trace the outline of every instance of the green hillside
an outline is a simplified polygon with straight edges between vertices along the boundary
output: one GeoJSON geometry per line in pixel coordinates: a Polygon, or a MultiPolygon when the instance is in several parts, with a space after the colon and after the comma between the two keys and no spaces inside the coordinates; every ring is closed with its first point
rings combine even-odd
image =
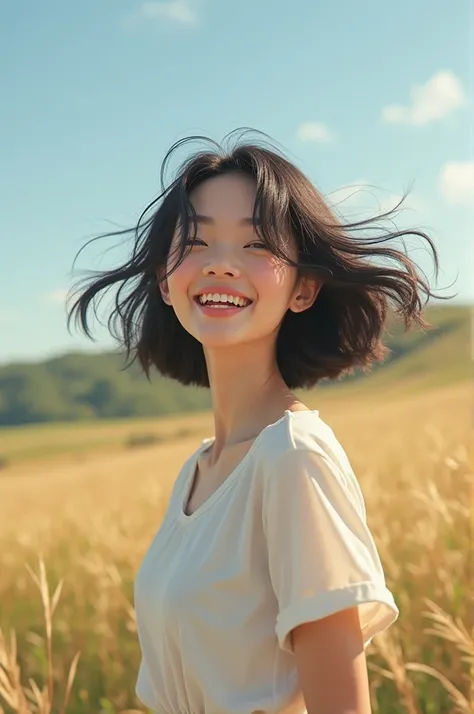
{"type": "MultiPolygon", "coordinates": [[[[125,371],[123,358],[117,354],[107,353],[96,355],[73,353],[36,364],[11,364],[0,368],[0,427],[42,422],[68,422],[80,420],[144,417],[207,409],[210,405],[209,392],[204,389],[186,387],[155,375],[149,384],[136,363],[125,371]]],[[[392,351],[384,363],[375,365],[369,375],[357,373],[334,383],[322,383],[320,389],[349,390],[387,388],[395,385],[397,389],[437,386],[468,379],[471,374],[470,351],[470,307],[442,305],[426,310],[426,319],[436,327],[425,331],[417,329],[405,334],[400,323],[390,326],[385,342],[392,351]]]]}
{"type": "Polygon", "coordinates": [[[426,311],[426,319],[434,326],[425,331],[418,329],[405,333],[399,323],[393,325],[385,341],[391,352],[382,364],[376,364],[368,376],[357,374],[340,381],[345,390],[350,389],[376,390],[394,387],[398,392],[442,386],[471,379],[473,375],[473,364],[470,351],[471,337],[471,308],[460,306],[443,306],[432,308],[426,311]]]}

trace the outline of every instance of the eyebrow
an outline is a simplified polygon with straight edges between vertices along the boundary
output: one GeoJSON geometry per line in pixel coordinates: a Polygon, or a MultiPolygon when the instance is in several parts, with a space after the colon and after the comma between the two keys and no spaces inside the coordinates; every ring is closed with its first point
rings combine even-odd
{"type": "MultiPolygon", "coordinates": [[[[211,225],[215,225],[216,221],[213,217],[199,214],[196,214],[196,222],[211,225]]],[[[255,225],[261,225],[260,219],[256,218],[255,220],[251,217],[245,217],[238,222],[238,225],[242,226],[255,225]]],[[[190,220],[192,220],[192,216],[189,216],[190,220]]]]}

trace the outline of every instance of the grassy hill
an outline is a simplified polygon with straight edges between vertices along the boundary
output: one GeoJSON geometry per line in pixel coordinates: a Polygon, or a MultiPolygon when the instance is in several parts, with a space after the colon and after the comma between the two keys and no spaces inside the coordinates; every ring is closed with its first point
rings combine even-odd
{"type": "Polygon", "coordinates": [[[392,351],[383,364],[376,364],[369,375],[365,376],[359,373],[352,377],[345,378],[339,386],[344,386],[344,390],[374,390],[391,388],[402,391],[422,390],[433,387],[439,387],[471,379],[473,375],[473,363],[471,357],[471,308],[462,306],[440,306],[427,310],[426,319],[434,326],[426,331],[416,330],[404,333],[400,324],[392,325],[391,334],[385,342],[392,351]]]}
{"type": "MultiPolygon", "coordinates": [[[[210,407],[209,390],[186,387],[156,375],[148,382],[136,364],[125,370],[122,356],[110,353],[96,355],[73,353],[36,364],[11,364],[0,368],[0,427],[49,422],[71,422],[110,419],[125,419],[202,411],[210,407]]],[[[334,383],[322,382],[318,389],[351,392],[395,389],[399,391],[446,385],[469,379],[472,375],[470,356],[470,307],[441,305],[426,310],[426,319],[435,327],[425,331],[417,329],[404,334],[401,323],[390,324],[385,341],[391,352],[383,364],[375,364],[369,376],[358,372],[334,383]]]]}

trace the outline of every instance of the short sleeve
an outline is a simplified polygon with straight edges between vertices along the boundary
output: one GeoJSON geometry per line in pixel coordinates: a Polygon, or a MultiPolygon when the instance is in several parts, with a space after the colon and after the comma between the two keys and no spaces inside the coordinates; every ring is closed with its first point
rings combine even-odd
{"type": "Polygon", "coordinates": [[[278,603],[278,614],[275,629],[281,649],[293,652],[290,634],[297,625],[320,619],[345,609],[358,606],[365,648],[370,643],[374,635],[385,629],[395,621],[399,613],[392,594],[387,588],[379,555],[372,535],[367,525],[362,493],[353,473],[343,472],[325,452],[304,448],[294,448],[278,458],[267,475],[263,493],[263,525],[266,536],[270,577],[278,603]]]}

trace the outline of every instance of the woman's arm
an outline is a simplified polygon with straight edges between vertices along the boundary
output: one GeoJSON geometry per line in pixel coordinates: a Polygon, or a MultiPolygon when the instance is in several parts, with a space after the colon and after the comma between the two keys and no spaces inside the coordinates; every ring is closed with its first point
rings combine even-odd
{"type": "Polygon", "coordinates": [[[303,693],[308,714],[371,714],[370,695],[366,660],[359,620],[357,606],[316,621],[305,623],[292,630],[292,639],[301,688],[303,693]]]}

